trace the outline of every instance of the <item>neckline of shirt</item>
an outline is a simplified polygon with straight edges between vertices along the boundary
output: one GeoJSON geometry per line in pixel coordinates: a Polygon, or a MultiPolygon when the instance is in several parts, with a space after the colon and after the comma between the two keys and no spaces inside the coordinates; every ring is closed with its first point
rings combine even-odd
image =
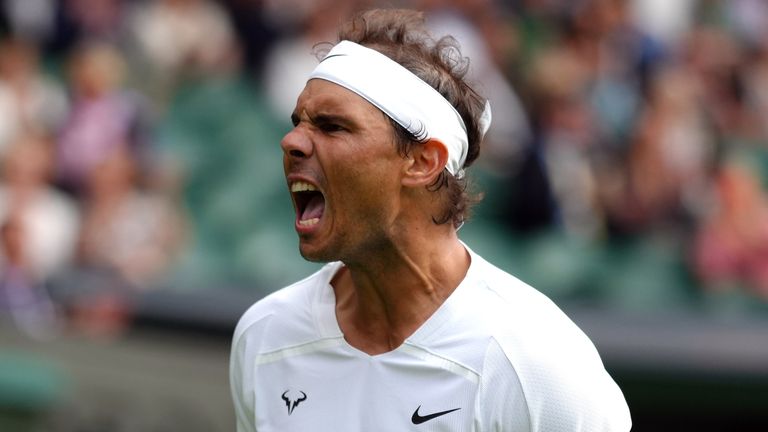
{"type": "MultiPolygon", "coordinates": [[[[315,320],[318,331],[323,338],[339,338],[345,347],[358,355],[371,358],[382,357],[401,351],[402,345],[388,352],[372,356],[352,346],[345,340],[337,319],[335,311],[336,300],[334,291],[330,282],[344,264],[340,262],[333,262],[326,266],[321,287],[318,294],[314,299],[312,306],[315,312],[315,320]]],[[[453,314],[452,310],[469,300],[470,288],[478,272],[482,259],[471,250],[464,242],[461,243],[470,255],[470,265],[466,274],[455,290],[451,294],[438,308],[413,334],[406,338],[403,345],[410,344],[420,345],[429,339],[431,335],[440,330],[453,314]]]]}

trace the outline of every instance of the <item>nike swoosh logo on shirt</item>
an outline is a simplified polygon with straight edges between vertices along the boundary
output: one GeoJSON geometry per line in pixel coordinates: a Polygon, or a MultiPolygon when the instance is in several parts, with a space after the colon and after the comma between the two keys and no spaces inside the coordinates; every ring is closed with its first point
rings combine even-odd
{"type": "Polygon", "coordinates": [[[433,419],[447,414],[456,411],[461,409],[459,408],[448,410],[434,413],[422,416],[418,413],[421,407],[420,405],[414,412],[411,419],[412,423],[417,425],[433,419]]]}

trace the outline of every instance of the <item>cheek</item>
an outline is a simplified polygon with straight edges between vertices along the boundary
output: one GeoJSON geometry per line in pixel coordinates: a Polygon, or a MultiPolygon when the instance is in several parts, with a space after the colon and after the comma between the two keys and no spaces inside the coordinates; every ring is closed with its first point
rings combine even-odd
{"type": "Polygon", "coordinates": [[[335,170],[332,181],[335,190],[333,203],[339,217],[344,217],[343,214],[350,213],[350,217],[370,219],[385,211],[390,204],[391,198],[396,192],[393,187],[392,173],[381,169],[377,166],[370,165],[339,167],[335,170]]]}
{"type": "Polygon", "coordinates": [[[355,214],[370,221],[380,221],[389,219],[389,213],[396,211],[396,203],[399,196],[399,189],[392,173],[371,171],[359,173],[354,183],[350,183],[349,192],[349,205],[355,214]]]}
{"type": "Polygon", "coordinates": [[[352,143],[346,143],[343,153],[327,154],[326,161],[334,163],[326,165],[329,180],[337,189],[339,200],[339,205],[353,210],[358,213],[363,212],[370,216],[387,209],[391,204],[393,199],[399,195],[400,175],[403,160],[397,152],[393,144],[383,143],[365,145],[366,142],[374,142],[373,137],[352,143]]]}

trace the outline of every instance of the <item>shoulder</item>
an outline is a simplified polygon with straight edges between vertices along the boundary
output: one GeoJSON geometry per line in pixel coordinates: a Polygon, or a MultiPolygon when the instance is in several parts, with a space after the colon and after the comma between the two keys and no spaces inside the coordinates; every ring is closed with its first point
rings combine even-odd
{"type": "MultiPolygon", "coordinates": [[[[292,339],[308,337],[314,327],[314,307],[331,277],[339,267],[338,263],[331,263],[326,265],[316,272],[304,279],[270,294],[253,304],[240,318],[234,332],[233,339],[233,348],[247,339],[257,338],[262,339],[261,344],[267,343],[271,340],[287,343],[292,339]]],[[[263,349],[270,349],[266,345],[263,349]]]]}
{"type": "Polygon", "coordinates": [[[599,357],[593,344],[583,331],[548,297],[531,286],[478,257],[478,271],[476,296],[485,297],[483,306],[486,310],[486,314],[493,324],[490,335],[509,356],[521,361],[556,357],[563,352],[569,352],[573,355],[599,361],[599,357]]]}
{"type": "Polygon", "coordinates": [[[628,409],[621,391],[605,369],[595,346],[583,331],[545,295],[511,275],[480,259],[479,266],[483,271],[479,282],[482,288],[478,294],[495,300],[486,302],[489,318],[493,324],[490,331],[490,343],[485,353],[483,379],[487,392],[495,393],[494,388],[499,381],[511,382],[526,406],[531,430],[559,430],[590,431],[597,430],[626,431],[630,429],[631,422],[628,409]]]}
{"type": "Polygon", "coordinates": [[[492,335],[501,340],[511,337],[524,339],[531,338],[538,340],[545,338],[571,337],[575,333],[584,337],[580,330],[550,298],[525,282],[493,265],[478,255],[473,255],[474,277],[473,295],[486,311],[486,315],[493,323],[492,335]]]}

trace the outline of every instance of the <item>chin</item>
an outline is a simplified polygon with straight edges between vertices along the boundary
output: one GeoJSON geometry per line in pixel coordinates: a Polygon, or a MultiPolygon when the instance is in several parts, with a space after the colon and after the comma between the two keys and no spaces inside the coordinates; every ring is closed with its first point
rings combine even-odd
{"type": "Polygon", "coordinates": [[[300,244],[299,251],[302,257],[306,260],[310,262],[325,263],[338,260],[337,259],[334,254],[329,253],[328,251],[322,250],[312,250],[312,249],[300,244]]]}

